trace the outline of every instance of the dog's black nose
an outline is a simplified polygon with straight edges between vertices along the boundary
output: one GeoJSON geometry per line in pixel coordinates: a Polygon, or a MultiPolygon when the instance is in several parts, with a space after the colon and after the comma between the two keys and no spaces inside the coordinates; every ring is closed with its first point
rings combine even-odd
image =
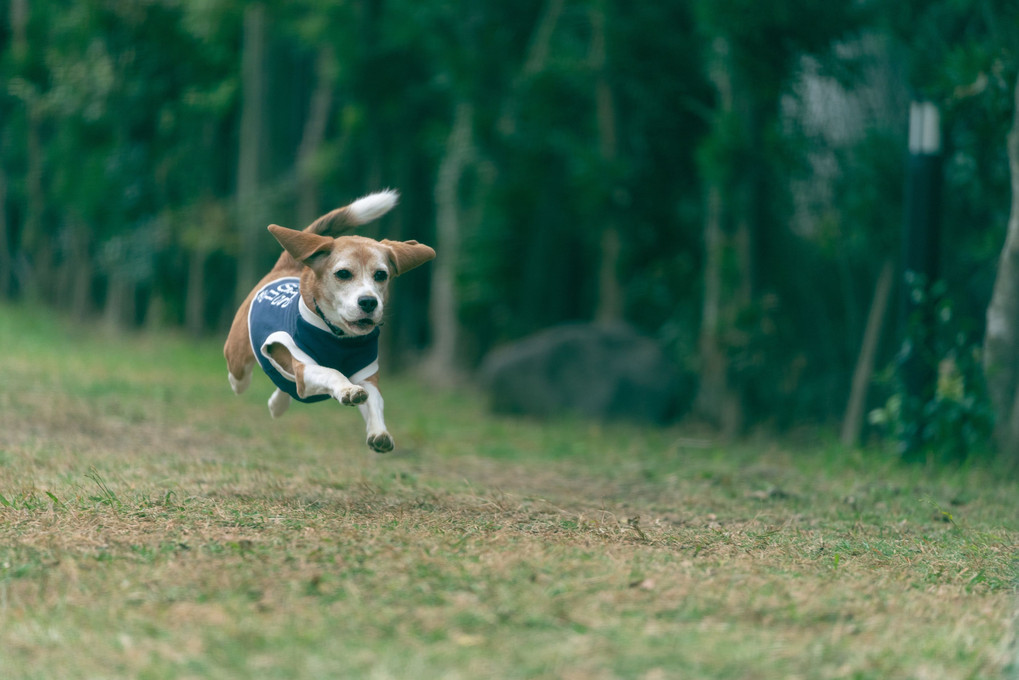
{"type": "Polygon", "coordinates": [[[358,298],[358,305],[364,312],[369,313],[375,310],[378,305],[378,299],[372,296],[363,296],[358,298]]]}

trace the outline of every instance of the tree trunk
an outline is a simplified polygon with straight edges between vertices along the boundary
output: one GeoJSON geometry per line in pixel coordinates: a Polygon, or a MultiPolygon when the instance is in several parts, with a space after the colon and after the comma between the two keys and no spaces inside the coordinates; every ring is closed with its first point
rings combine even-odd
{"type": "Polygon", "coordinates": [[[519,94],[524,82],[545,70],[549,55],[551,40],[564,8],[565,0],[548,0],[537,23],[529,45],[527,57],[502,104],[497,124],[498,131],[506,137],[516,132],[519,94]]]}
{"type": "MultiPolygon", "coordinates": [[[[9,224],[6,218],[7,188],[7,175],[0,166],[0,299],[9,300],[13,294],[14,268],[14,244],[9,224]]],[[[26,30],[28,19],[29,9],[27,0],[12,0],[9,6],[8,20],[11,31],[11,51],[16,59],[23,59],[27,46],[26,30]]]]}
{"type": "Polygon", "coordinates": [[[859,354],[853,376],[851,389],[841,429],[841,443],[848,448],[857,444],[865,410],[867,393],[872,377],[876,353],[890,301],[895,268],[894,262],[887,258],[882,267],[876,285],[859,354]]]}
{"type": "MultiPolygon", "coordinates": [[[[478,162],[473,138],[474,108],[470,101],[462,98],[456,105],[445,153],[439,167],[435,186],[436,220],[436,249],[439,254],[432,266],[429,308],[429,327],[432,335],[428,353],[423,362],[426,373],[436,380],[454,382],[458,371],[456,356],[460,342],[459,303],[456,288],[456,261],[465,233],[486,222],[485,214],[491,193],[498,180],[498,170],[492,163],[478,162]],[[460,187],[462,177],[470,163],[477,169],[477,186],[472,194],[474,210],[464,210],[461,205],[460,187]]],[[[510,88],[501,101],[496,127],[501,135],[510,136],[516,131],[519,92],[526,81],[544,70],[547,64],[551,40],[566,0],[547,0],[534,28],[526,57],[510,88]]]]}
{"type": "Polygon", "coordinates": [[[474,153],[473,137],[474,111],[471,102],[461,101],[455,107],[454,120],[447,138],[445,153],[439,167],[435,188],[436,220],[436,251],[441,254],[433,263],[430,308],[432,343],[426,363],[431,378],[450,381],[457,373],[456,352],[459,338],[458,305],[455,276],[462,237],[461,216],[459,193],[461,178],[474,153]]]}
{"type": "Polygon", "coordinates": [[[206,282],[205,267],[208,256],[205,248],[197,244],[188,251],[188,271],[185,296],[185,326],[188,333],[194,337],[200,336],[205,328],[205,304],[206,282]]]}
{"type": "Polygon", "coordinates": [[[59,308],[65,310],[76,320],[84,320],[87,316],[91,292],[91,281],[92,265],[88,243],[88,229],[79,218],[70,217],[66,221],[62,234],[57,238],[65,245],[60,263],[54,270],[56,284],[51,302],[59,308]]]}
{"type": "MultiPolygon", "coordinates": [[[[740,308],[748,304],[751,293],[750,261],[751,225],[745,203],[736,209],[745,211],[735,216],[728,214],[733,210],[723,196],[722,173],[718,167],[708,172],[704,226],[705,270],[701,326],[699,340],[700,366],[699,389],[694,406],[694,413],[720,427],[724,437],[733,437],[742,430],[744,417],[741,391],[733,384],[725,332],[735,321],[740,308]],[[725,264],[730,252],[739,266],[738,280],[734,286],[727,274],[725,264]],[[739,226],[735,245],[727,233],[726,224],[735,220],[739,226]]],[[[717,117],[722,120],[732,116],[735,110],[732,67],[728,42],[723,38],[716,38],[713,47],[713,62],[708,74],[719,96],[717,117]]],[[[717,126],[714,134],[719,134],[721,126],[717,126]]]]}
{"type": "Polygon", "coordinates": [[[698,393],[694,410],[701,416],[717,424],[722,425],[726,396],[729,392],[728,379],[728,361],[723,351],[720,335],[721,317],[722,259],[723,238],[722,227],[722,206],[721,187],[712,182],[707,191],[704,228],[705,263],[704,268],[704,287],[699,344],[700,364],[698,393]]]}
{"type": "Polygon", "coordinates": [[[997,416],[995,438],[1000,454],[1019,464],[1019,358],[1019,78],[1017,78],[1014,95],[1013,125],[1007,137],[1007,153],[1009,161],[1012,200],[1005,242],[1000,258],[991,300],[987,313],[983,361],[989,396],[997,416]]]}
{"type": "Polygon", "coordinates": [[[0,300],[10,300],[12,292],[13,256],[11,249],[11,236],[8,222],[6,218],[7,188],[7,176],[2,167],[0,167],[0,300]]]}
{"type": "MultiPolygon", "coordinates": [[[[592,30],[589,59],[591,69],[596,74],[595,89],[596,116],[601,160],[607,168],[611,169],[617,161],[616,105],[606,72],[606,17],[605,2],[594,3],[589,11],[592,30]]],[[[622,321],[623,317],[624,294],[619,275],[619,262],[621,258],[621,239],[618,226],[615,222],[611,187],[603,208],[599,256],[598,294],[595,319],[602,322],[622,321]]]]}
{"type": "Polygon", "coordinates": [[[9,18],[12,35],[11,38],[11,45],[14,51],[15,55],[19,58],[23,57],[27,47],[27,27],[30,11],[28,0],[11,0],[9,8],[9,18]]]}
{"type": "Polygon", "coordinates": [[[72,293],[70,301],[70,313],[73,318],[80,321],[87,319],[92,309],[92,296],[93,262],[90,250],[90,241],[89,232],[86,225],[79,220],[74,220],[69,226],[71,239],[72,293]]]}
{"type": "Polygon", "coordinates": [[[108,329],[114,332],[118,332],[133,322],[135,314],[135,288],[129,277],[116,272],[110,272],[108,279],[106,298],[104,312],[104,322],[108,329]]]}
{"type": "Polygon", "coordinates": [[[52,280],[53,246],[52,234],[46,233],[44,219],[45,195],[43,185],[44,157],[40,135],[41,119],[40,106],[37,101],[28,101],[27,106],[28,112],[26,144],[26,194],[27,204],[23,228],[22,248],[29,257],[32,265],[26,272],[26,280],[22,281],[22,287],[28,298],[37,301],[47,301],[51,291],[46,282],[52,280]]]}
{"type": "MultiPolygon", "coordinates": [[[[459,306],[455,279],[456,261],[464,231],[485,222],[485,210],[489,203],[489,197],[498,180],[498,171],[493,165],[481,163],[478,169],[478,186],[474,194],[474,202],[478,209],[471,211],[462,210],[460,204],[460,181],[469,163],[476,163],[476,150],[473,139],[474,109],[469,101],[461,100],[456,106],[444,156],[439,168],[435,188],[436,218],[436,250],[439,254],[432,266],[429,314],[429,324],[432,336],[429,352],[424,362],[426,373],[436,380],[455,381],[457,372],[456,357],[460,334],[458,316],[459,306]]],[[[502,100],[496,125],[499,132],[509,137],[516,129],[519,92],[525,82],[544,70],[547,64],[552,36],[565,4],[564,0],[547,0],[541,15],[536,23],[526,58],[509,91],[502,100]]]]}
{"type": "Polygon", "coordinates": [[[265,57],[266,13],[264,4],[258,3],[247,6],[244,12],[242,58],[242,96],[236,197],[238,226],[240,241],[235,296],[240,302],[258,279],[258,245],[265,227],[259,189],[264,163],[265,97],[265,57]]]}
{"type": "Polygon", "coordinates": [[[320,49],[316,65],[316,82],[298,151],[297,162],[298,198],[298,212],[299,224],[301,228],[310,224],[320,214],[319,185],[314,166],[314,160],[324,140],[334,93],[334,80],[332,72],[335,59],[332,48],[327,46],[320,49]]]}

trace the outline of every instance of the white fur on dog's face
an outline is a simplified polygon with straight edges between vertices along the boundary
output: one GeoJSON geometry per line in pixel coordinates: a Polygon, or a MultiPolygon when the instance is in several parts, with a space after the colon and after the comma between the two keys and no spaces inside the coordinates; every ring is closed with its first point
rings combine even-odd
{"type": "Polygon", "coordinates": [[[388,255],[372,240],[359,237],[344,237],[336,240],[336,245],[324,263],[318,268],[319,274],[316,278],[314,298],[328,320],[350,335],[364,335],[374,330],[382,321],[388,284],[392,275],[388,255]]]}

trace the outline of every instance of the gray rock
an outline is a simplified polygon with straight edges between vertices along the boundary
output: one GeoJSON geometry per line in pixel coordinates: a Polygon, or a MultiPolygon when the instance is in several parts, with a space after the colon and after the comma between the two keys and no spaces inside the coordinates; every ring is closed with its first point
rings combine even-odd
{"type": "Polygon", "coordinates": [[[664,424],[677,416],[678,404],[683,401],[680,376],[657,342],[641,335],[627,324],[568,324],[551,328],[490,352],[482,362],[481,375],[494,412],[506,414],[544,416],[567,414],[607,421],[617,419],[664,424]]]}

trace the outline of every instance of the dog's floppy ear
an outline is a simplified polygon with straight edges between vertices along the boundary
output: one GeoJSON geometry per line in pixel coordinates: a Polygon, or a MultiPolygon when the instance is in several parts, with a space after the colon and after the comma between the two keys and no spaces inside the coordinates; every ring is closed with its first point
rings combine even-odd
{"type": "Polygon", "coordinates": [[[268,229],[287,252],[296,260],[314,269],[317,263],[330,253],[334,243],[334,239],[316,234],[294,230],[275,225],[269,225],[268,229]]]}
{"type": "Polygon", "coordinates": [[[379,242],[389,250],[389,258],[393,266],[393,274],[398,276],[435,258],[436,254],[433,248],[413,240],[405,241],[393,241],[384,239],[379,242]]]}

